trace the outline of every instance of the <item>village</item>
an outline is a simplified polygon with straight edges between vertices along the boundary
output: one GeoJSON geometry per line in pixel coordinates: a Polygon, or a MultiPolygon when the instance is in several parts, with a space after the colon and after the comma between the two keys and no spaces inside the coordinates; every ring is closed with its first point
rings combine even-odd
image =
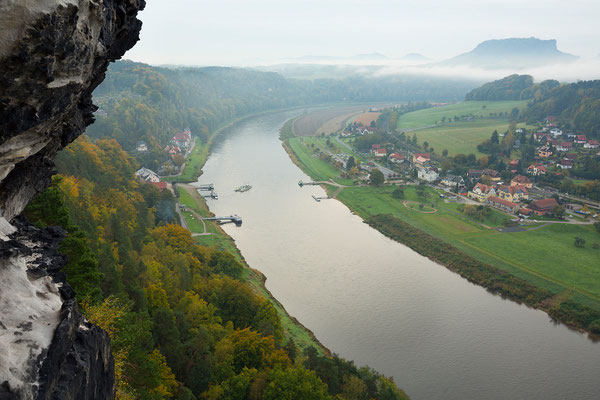
{"type": "MultiPolygon", "coordinates": [[[[559,128],[555,117],[549,115],[534,133],[521,128],[515,130],[515,136],[526,139],[536,149],[532,162],[525,163],[519,158],[507,159],[501,163],[505,168],[500,169],[486,168],[470,168],[460,172],[445,168],[444,157],[437,153],[414,151],[420,147],[411,145],[410,140],[372,143],[369,151],[357,148],[358,138],[371,137],[393,137],[399,134],[395,132],[377,135],[374,122],[369,126],[351,125],[338,134],[329,135],[325,147],[314,150],[315,154],[325,159],[343,171],[339,178],[355,177],[355,184],[369,184],[372,170],[377,169],[383,174],[385,184],[400,185],[414,183],[424,184],[445,191],[448,197],[465,203],[486,205],[514,216],[517,222],[533,218],[578,223],[591,218],[597,219],[600,208],[600,202],[562,192],[555,187],[546,186],[544,182],[550,177],[555,181],[567,180],[565,170],[570,169],[578,162],[590,156],[594,158],[600,156],[600,143],[582,134],[566,133],[559,128]],[[357,168],[353,170],[348,168],[348,160],[352,157],[350,163],[357,168]],[[326,147],[344,150],[337,154],[326,147]]],[[[513,145],[517,151],[522,143],[518,138],[513,145]]],[[[476,160],[472,156],[471,165],[476,164],[476,160]]]]}
{"type": "MultiPolygon", "coordinates": [[[[167,183],[160,178],[178,176],[184,169],[186,160],[193,148],[195,143],[190,130],[186,128],[182,131],[173,135],[169,142],[162,150],[167,157],[167,161],[163,163],[157,172],[145,167],[142,167],[134,173],[139,181],[148,183],[153,185],[160,190],[167,188],[167,183]]],[[[136,146],[135,152],[140,153],[145,153],[149,151],[147,143],[143,141],[139,141],[136,146]]]]}

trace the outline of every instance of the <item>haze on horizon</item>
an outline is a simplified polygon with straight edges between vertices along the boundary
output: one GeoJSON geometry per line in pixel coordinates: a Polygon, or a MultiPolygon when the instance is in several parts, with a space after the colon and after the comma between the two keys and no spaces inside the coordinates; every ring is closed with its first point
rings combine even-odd
{"type": "MultiPolygon", "coordinates": [[[[243,66],[266,65],[287,62],[306,55],[348,57],[358,54],[380,53],[393,59],[402,57],[409,53],[419,53],[434,61],[446,59],[471,50],[482,41],[514,37],[536,37],[542,39],[556,39],[558,50],[582,57],[572,71],[556,71],[558,79],[590,79],[598,76],[600,61],[600,28],[596,20],[600,14],[600,4],[597,0],[551,1],[533,0],[525,2],[514,0],[457,0],[450,2],[439,0],[424,0],[417,2],[400,2],[380,0],[317,0],[295,1],[257,0],[253,1],[235,0],[178,0],[162,1],[150,0],[141,17],[143,24],[140,42],[127,54],[126,58],[151,64],[243,66]]],[[[399,71],[398,62],[388,61],[386,73],[399,71]]],[[[555,71],[537,71],[537,78],[544,78],[555,71]]],[[[434,73],[453,74],[452,70],[445,69],[434,73]]],[[[479,75],[490,75],[476,70],[479,75]]],[[[473,71],[461,71],[471,75],[473,71]]]]}

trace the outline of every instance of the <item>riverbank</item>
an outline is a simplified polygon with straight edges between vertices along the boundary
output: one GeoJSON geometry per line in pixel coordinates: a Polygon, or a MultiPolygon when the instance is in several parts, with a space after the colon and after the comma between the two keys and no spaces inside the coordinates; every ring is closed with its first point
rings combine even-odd
{"type": "MultiPolygon", "coordinates": [[[[337,199],[365,221],[382,233],[455,272],[472,282],[510,299],[544,311],[554,319],[572,328],[590,333],[600,333],[600,298],[597,285],[598,278],[593,266],[600,255],[595,249],[577,249],[572,246],[573,235],[580,235],[592,243],[596,234],[591,227],[571,226],[550,226],[539,229],[514,233],[504,233],[500,231],[506,217],[494,210],[481,221],[464,214],[457,203],[439,199],[438,192],[428,187],[426,191],[427,201],[418,197],[414,187],[406,185],[403,199],[397,199],[392,196],[393,186],[379,187],[348,187],[341,190],[337,187],[324,187],[329,194],[335,189],[337,199]],[[436,213],[422,213],[403,206],[402,202],[407,200],[423,202],[436,209],[436,213]],[[573,259],[579,260],[577,264],[573,264],[573,259]],[[447,251],[451,258],[444,257],[447,251]]],[[[286,133],[281,135],[284,148],[294,163],[313,179],[321,181],[338,178],[341,170],[326,172],[334,166],[312,155],[307,145],[298,151],[299,139],[286,133]]]]}
{"type": "MultiPolygon", "coordinates": [[[[302,350],[313,346],[319,354],[331,356],[331,351],[320,342],[313,332],[288,313],[284,306],[278,301],[266,287],[267,277],[259,271],[250,267],[236,245],[234,240],[218,225],[213,221],[199,220],[199,217],[210,217],[215,216],[209,209],[205,199],[199,195],[194,187],[184,184],[176,184],[176,192],[180,204],[184,204],[187,210],[181,212],[188,228],[192,233],[198,244],[211,247],[233,254],[244,267],[243,280],[252,288],[254,292],[264,297],[272,303],[278,314],[282,324],[286,344],[290,339],[302,350]]],[[[230,126],[243,121],[242,120],[232,122],[230,126]]],[[[204,157],[202,167],[208,158],[204,157]]]]}

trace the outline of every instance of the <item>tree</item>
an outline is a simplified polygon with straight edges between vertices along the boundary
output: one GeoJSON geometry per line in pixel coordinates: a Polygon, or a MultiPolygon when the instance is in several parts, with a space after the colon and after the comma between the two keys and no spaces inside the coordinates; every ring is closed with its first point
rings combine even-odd
{"type": "Polygon", "coordinates": [[[494,130],[491,136],[490,141],[493,144],[499,144],[499,135],[497,131],[498,130],[494,130]]]}
{"type": "Polygon", "coordinates": [[[370,176],[370,183],[373,185],[380,185],[384,183],[385,179],[385,178],[383,174],[379,169],[375,168],[374,167],[371,171],[370,176]]]}
{"type": "Polygon", "coordinates": [[[447,157],[448,155],[448,151],[447,149],[443,149],[442,152],[443,157],[447,157]]]}
{"type": "Polygon", "coordinates": [[[423,148],[426,149],[429,147],[429,143],[426,141],[424,141],[423,144],[423,148]]]}
{"type": "Polygon", "coordinates": [[[552,212],[554,216],[560,219],[562,219],[565,213],[565,209],[563,206],[557,205],[553,207],[552,212]]]}
{"type": "Polygon", "coordinates": [[[275,368],[269,375],[269,382],[265,388],[264,392],[263,399],[268,400],[277,400],[281,399],[290,400],[294,399],[313,400],[329,399],[327,386],[318,378],[315,372],[301,367],[283,369],[275,368]]]}
{"type": "Polygon", "coordinates": [[[575,247],[582,248],[584,248],[586,242],[584,238],[580,237],[575,237],[574,243],[575,247]]]}
{"type": "Polygon", "coordinates": [[[400,199],[404,197],[404,191],[403,187],[397,187],[392,193],[392,197],[398,199],[400,199]]]}
{"type": "Polygon", "coordinates": [[[347,161],[346,164],[346,168],[347,170],[351,170],[352,168],[356,166],[356,164],[355,160],[353,156],[350,156],[347,161]]]}
{"type": "Polygon", "coordinates": [[[376,123],[375,121],[371,121],[370,126],[370,128],[374,128],[376,127],[376,123]]]}

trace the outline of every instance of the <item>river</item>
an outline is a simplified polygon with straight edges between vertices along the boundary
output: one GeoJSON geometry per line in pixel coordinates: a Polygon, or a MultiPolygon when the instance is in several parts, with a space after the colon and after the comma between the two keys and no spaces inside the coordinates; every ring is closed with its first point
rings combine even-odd
{"type": "Polygon", "coordinates": [[[413,399],[600,399],[600,344],[591,342],[583,335],[553,323],[546,314],[495,296],[404,246],[387,238],[364,223],[337,200],[314,201],[311,195],[325,196],[321,187],[298,187],[297,181],[310,179],[289,159],[278,138],[278,129],[297,111],[258,117],[230,129],[215,146],[205,166],[199,182],[214,183],[220,200],[208,200],[211,211],[218,215],[239,214],[243,219],[243,226],[224,225],[249,264],[267,275],[267,287],[292,315],[313,331],[322,343],[334,352],[361,365],[365,364],[390,377],[413,399]],[[247,193],[235,193],[234,188],[248,183],[254,187],[247,193]]]}

